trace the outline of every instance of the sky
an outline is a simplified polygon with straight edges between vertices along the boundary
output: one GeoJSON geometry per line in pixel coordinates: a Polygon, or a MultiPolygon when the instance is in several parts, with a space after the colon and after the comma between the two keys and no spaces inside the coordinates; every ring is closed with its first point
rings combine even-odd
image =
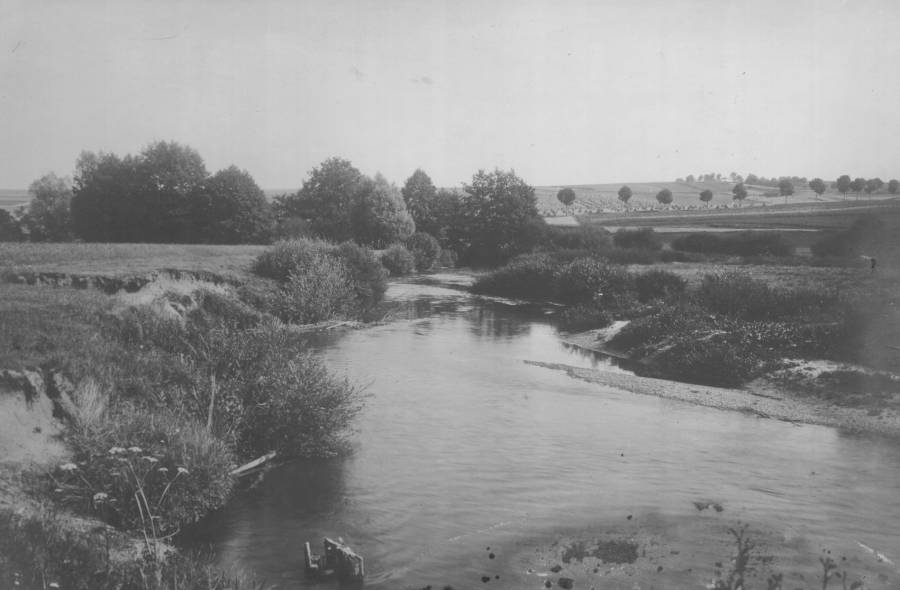
{"type": "Polygon", "coordinates": [[[234,164],[250,172],[262,188],[298,189],[311,169],[333,155],[346,158],[367,175],[379,172],[400,185],[419,167],[439,186],[459,186],[480,169],[512,169],[533,186],[670,180],[690,174],[733,171],[763,175],[900,177],[900,2],[893,0],[256,0],[48,1],[0,0],[0,188],[23,188],[48,171],[70,176],[82,150],[135,154],[155,140],[174,140],[197,149],[211,172],[234,164]]]}

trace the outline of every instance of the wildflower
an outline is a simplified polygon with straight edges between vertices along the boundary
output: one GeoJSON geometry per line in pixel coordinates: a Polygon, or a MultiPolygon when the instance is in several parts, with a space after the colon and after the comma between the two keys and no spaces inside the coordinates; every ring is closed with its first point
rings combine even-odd
{"type": "Polygon", "coordinates": [[[135,446],[132,446],[128,448],[128,451],[134,453],[141,453],[142,451],[143,450],[139,447],[135,446]]]}
{"type": "Polygon", "coordinates": [[[162,473],[167,473],[168,471],[169,470],[165,467],[162,467],[158,468],[158,471],[162,473]]]}
{"type": "Polygon", "coordinates": [[[93,499],[94,503],[101,503],[107,500],[108,499],[108,495],[107,494],[102,492],[99,492],[94,494],[93,499]]]}
{"type": "Polygon", "coordinates": [[[54,491],[54,493],[62,493],[62,488],[55,488],[54,491]]]}
{"type": "Polygon", "coordinates": [[[150,456],[145,456],[141,457],[145,460],[146,460],[152,464],[153,463],[157,463],[158,461],[158,459],[154,457],[150,456]]]}
{"type": "Polygon", "coordinates": [[[182,467],[178,467],[177,470],[178,474],[182,474],[189,475],[189,471],[186,468],[182,467]]]}
{"type": "Polygon", "coordinates": [[[112,446],[114,447],[110,448],[108,452],[111,454],[116,454],[125,453],[126,449],[123,448],[118,446],[112,446]]]}
{"type": "Polygon", "coordinates": [[[55,582],[51,582],[48,586],[49,588],[58,589],[60,588],[59,584],[55,582]]]}
{"type": "Polygon", "coordinates": [[[73,471],[79,468],[78,467],[75,463],[68,462],[60,466],[60,469],[64,471],[73,471]]]}

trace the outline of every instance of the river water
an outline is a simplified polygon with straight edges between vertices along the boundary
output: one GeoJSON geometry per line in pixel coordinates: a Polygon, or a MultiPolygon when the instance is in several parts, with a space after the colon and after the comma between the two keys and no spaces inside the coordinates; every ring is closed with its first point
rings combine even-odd
{"type": "Polygon", "coordinates": [[[622,372],[611,361],[562,344],[552,324],[552,309],[476,297],[464,292],[465,276],[437,275],[392,284],[387,295],[388,319],[383,325],[316,336],[313,344],[332,369],[367,387],[367,404],[358,421],[354,455],[340,460],[295,462],[268,472],[262,481],[189,533],[189,545],[210,546],[222,563],[250,571],[283,589],[310,586],[303,570],[303,541],[319,545],[323,536],[341,537],[366,558],[366,588],[541,588],[554,540],[608,535],[637,540],[651,564],[618,567],[607,580],[597,577],[596,588],[698,588],[733,551],[726,529],[747,523],[768,568],[784,572],[795,586],[818,587],[819,556],[830,556],[874,588],[900,588],[896,566],[875,557],[870,548],[900,567],[900,446],[882,439],[846,434],[830,428],[796,425],[640,395],[571,378],[561,372],[525,363],[539,361],[622,372]]]}

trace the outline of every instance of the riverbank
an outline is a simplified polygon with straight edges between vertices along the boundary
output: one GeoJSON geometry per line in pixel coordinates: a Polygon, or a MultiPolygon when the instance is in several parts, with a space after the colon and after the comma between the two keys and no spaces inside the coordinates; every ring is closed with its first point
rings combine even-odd
{"type": "MultiPolygon", "coordinates": [[[[571,377],[640,394],[676,400],[717,409],[742,412],[758,416],[798,424],[812,424],[839,428],[850,432],[869,433],[900,439],[900,413],[897,396],[887,404],[853,407],[835,404],[814,396],[803,390],[785,385],[791,376],[808,381],[818,373],[839,370],[846,366],[836,363],[797,361],[782,372],[758,378],[741,388],[725,388],[685,383],[636,375],[581,368],[553,363],[526,361],[534,365],[565,372],[571,377]]],[[[571,346],[620,358],[625,358],[623,354],[605,347],[606,343],[625,323],[618,322],[611,327],[564,335],[561,340],[571,346]]]]}

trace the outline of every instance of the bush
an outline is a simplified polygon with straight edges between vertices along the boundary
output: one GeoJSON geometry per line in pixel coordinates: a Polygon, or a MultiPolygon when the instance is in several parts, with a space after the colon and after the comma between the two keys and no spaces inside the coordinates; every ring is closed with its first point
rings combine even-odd
{"type": "Polygon", "coordinates": [[[420,272],[429,270],[436,264],[442,253],[438,240],[429,234],[422,232],[415,232],[406,242],[406,246],[414,256],[416,270],[420,272]]]}
{"type": "Polygon", "coordinates": [[[656,368],[666,378],[691,383],[723,387],[737,387],[760,374],[763,367],[762,361],[752,352],[731,341],[724,337],[716,335],[705,339],[680,339],[672,346],[661,352],[654,360],[656,368]]]}
{"type": "Polygon", "coordinates": [[[593,252],[605,251],[612,247],[611,233],[598,225],[580,225],[576,227],[547,226],[546,237],[548,245],[553,249],[570,250],[583,250],[593,252]]]}
{"type": "Polygon", "coordinates": [[[443,248],[438,261],[438,265],[445,268],[453,268],[457,265],[458,259],[458,254],[454,250],[447,248],[443,248]]]}
{"type": "Polygon", "coordinates": [[[763,282],[741,273],[728,272],[705,276],[697,292],[697,301],[711,311],[729,316],[751,320],[774,320],[782,318],[799,317],[812,318],[825,315],[839,303],[835,294],[809,290],[789,290],[773,289],[763,282]]]}
{"type": "Polygon", "coordinates": [[[581,304],[568,308],[560,314],[558,324],[560,329],[573,332],[578,332],[607,327],[612,323],[612,319],[607,311],[600,307],[594,304],[581,304]]]}
{"type": "Polygon", "coordinates": [[[518,257],[505,266],[477,278],[471,288],[473,293],[498,295],[508,297],[543,299],[552,299],[555,294],[555,277],[558,266],[550,256],[545,254],[531,254],[518,257]]]}
{"type": "Polygon", "coordinates": [[[782,234],[775,232],[766,232],[746,231],[727,236],[722,236],[708,232],[694,233],[674,239],[671,246],[674,250],[700,253],[705,254],[720,254],[747,257],[758,256],[777,256],[781,257],[793,254],[794,248],[787,242],[782,234]]]}
{"type": "Polygon", "coordinates": [[[225,444],[200,427],[172,413],[158,411],[151,413],[142,408],[126,405],[114,410],[96,409],[90,412],[91,419],[79,421],[68,440],[74,451],[74,461],[57,467],[54,474],[55,496],[69,506],[95,514],[116,526],[161,535],[193,521],[224,504],[232,488],[233,457],[225,444]]]}
{"type": "Polygon", "coordinates": [[[640,302],[644,303],[654,299],[660,299],[682,294],[686,287],[686,281],[677,275],[667,271],[655,270],[643,273],[633,276],[633,283],[637,298],[640,302]]]}
{"type": "Polygon", "coordinates": [[[318,256],[333,249],[333,245],[320,240],[302,239],[277,242],[257,257],[252,266],[252,272],[260,276],[273,279],[282,282],[286,282],[292,273],[301,272],[318,256]]]}
{"type": "Polygon", "coordinates": [[[620,248],[631,249],[642,249],[646,250],[657,251],[661,249],[662,245],[658,236],[652,228],[640,228],[635,230],[619,229],[613,236],[614,245],[620,248]]]}
{"type": "Polygon", "coordinates": [[[381,302],[387,289],[387,281],[388,273],[370,249],[358,245],[352,242],[344,242],[336,247],[334,251],[335,256],[345,265],[355,296],[358,315],[363,316],[381,302]]]}
{"type": "Polygon", "coordinates": [[[380,258],[381,264],[387,269],[391,276],[402,276],[410,274],[416,269],[416,260],[413,254],[404,246],[400,244],[394,244],[381,253],[380,258]]]}
{"type": "MultiPolygon", "coordinates": [[[[340,305],[325,306],[333,308],[338,307],[349,316],[363,316],[381,301],[387,288],[387,272],[371,250],[350,242],[346,242],[336,246],[323,241],[311,240],[294,240],[277,243],[259,256],[254,263],[253,272],[264,277],[274,279],[282,283],[295,282],[294,286],[333,293],[339,300],[340,305]],[[343,294],[333,291],[341,281],[341,273],[347,279],[348,291],[355,301],[352,306],[346,307],[342,304],[346,299],[343,294]],[[323,267],[329,264],[322,256],[327,256],[339,267],[330,273],[323,267]],[[315,276],[327,283],[318,288],[314,286],[315,276]],[[302,278],[304,274],[312,275],[307,279],[302,278]]],[[[302,301],[294,299],[292,306],[302,305],[302,301]]],[[[264,304],[277,309],[278,305],[264,304]]]]}
{"type": "Polygon", "coordinates": [[[885,231],[883,222],[875,216],[867,216],[857,219],[849,229],[826,237],[812,244],[811,249],[812,254],[817,257],[824,257],[828,256],[839,257],[857,256],[866,253],[873,254],[878,252],[882,246],[885,231]]]}
{"type": "Polygon", "coordinates": [[[590,258],[580,258],[573,261],[561,269],[557,274],[556,278],[558,299],[569,302],[582,302],[610,300],[623,293],[627,290],[627,274],[622,268],[611,266],[599,260],[590,258]]]}

